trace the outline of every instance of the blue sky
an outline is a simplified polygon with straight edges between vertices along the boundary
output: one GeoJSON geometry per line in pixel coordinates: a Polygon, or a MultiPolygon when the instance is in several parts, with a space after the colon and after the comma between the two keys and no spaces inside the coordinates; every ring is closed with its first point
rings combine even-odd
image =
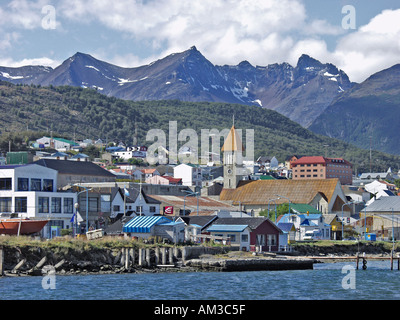
{"type": "Polygon", "coordinates": [[[0,9],[0,66],[18,66],[34,64],[57,66],[78,51],[90,54],[99,59],[125,67],[134,67],[149,63],[172,53],[186,50],[194,45],[214,64],[236,64],[246,59],[253,65],[264,65],[286,62],[295,65],[300,55],[305,53],[323,62],[331,62],[346,72],[352,81],[361,82],[374,73],[400,62],[400,1],[394,0],[181,0],[1,0],[0,9]],[[343,22],[354,17],[355,29],[344,27],[343,22]],[[341,11],[346,5],[352,5],[354,16],[341,11]]]}

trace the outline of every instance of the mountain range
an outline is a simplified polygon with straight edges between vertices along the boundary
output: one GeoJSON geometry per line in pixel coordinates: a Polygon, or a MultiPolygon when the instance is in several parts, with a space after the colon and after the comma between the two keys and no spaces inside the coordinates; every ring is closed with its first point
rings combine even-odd
{"type": "MultiPolygon", "coordinates": [[[[72,86],[86,88],[92,88],[105,95],[133,101],[174,100],[197,102],[220,102],[253,105],[274,110],[305,127],[322,134],[341,139],[365,148],[369,145],[372,135],[377,142],[374,146],[377,150],[400,154],[400,147],[393,147],[390,142],[390,137],[380,126],[375,114],[382,116],[388,112],[376,105],[376,99],[385,100],[384,108],[391,106],[390,113],[396,110],[399,86],[392,86],[393,80],[400,81],[394,67],[385,71],[383,75],[374,75],[360,85],[351,81],[344,71],[329,63],[325,64],[307,55],[302,55],[295,66],[285,63],[262,66],[253,66],[249,61],[244,61],[235,66],[229,65],[217,66],[206,59],[195,46],[183,52],[176,53],[143,66],[132,68],[124,68],[96,59],[90,55],[78,52],[56,68],[40,66],[29,66],[18,68],[0,67],[0,79],[17,84],[29,84],[45,86],[72,86]],[[353,108],[355,99],[362,104],[362,108],[353,108]],[[363,111],[372,110],[367,117],[363,111]],[[360,129],[355,131],[355,120],[360,129]]],[[[398,124],[392,123],[393,128],[398,124]]]]}

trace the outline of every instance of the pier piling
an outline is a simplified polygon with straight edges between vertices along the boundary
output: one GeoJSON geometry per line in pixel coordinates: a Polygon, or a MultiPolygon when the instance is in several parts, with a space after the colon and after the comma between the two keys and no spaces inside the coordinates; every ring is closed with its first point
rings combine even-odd
{"type": "Polygon", "coordinates": [[[150,267],[151,265],[151,253],[149,248],[147,248],[146,251],[146,263],[147,267],[150,267]]]}
{"type": "Polygon", "coordinates": [[[3,276],[3,267],[4,255],[4,251],[2,247],[0,247],[0,277],[3,276]]]}
{"type": "Polygon", "coordinates": [[[12,273],[17,273],[20,268],[25,264],[26,260],[27,259],[23,259],[13,268],[12,273]]]}
{"type": "Polygon", "coordinates": [[[143,266],[144,264],[144,249],[139,249],[139,253],[138,257],[139,261],[138,259],[138,264],[139,266],[143,266]]]}
{"type": "Polygon", "coordinates": [[[166,248],[161,248],[162,258],[162,265],[166,265],[167,255],[167,253],[166,248]]]}
{"type": "Polygon", "coordinates": [[[130,248],[129,251],[129,256],[131,260],[132,264],[131,262],[132,267],[135,263],[135,258],[136,260],[135,254],[135,250],[132,248],[130,248]]]}
{"type": "Polygon", "coordinates": [[[155,249],[155,264],[158,265],[160,264],[160,249],[161,248],[157,247],[155,249]]]}
{"type": "Polygon", "coordinates": [[[128,269],[130,264],[130,262],[129,249],[127,248],[124,249],[125,253],[124,251],[125,259],[125,269],[128,269]]]}
{"type": "Polygon", "coordinates": [[[173,255],[174,250],[171,246],[169,249],[169,264],[172,265],[174,264],[174,253],[173,255]]]}

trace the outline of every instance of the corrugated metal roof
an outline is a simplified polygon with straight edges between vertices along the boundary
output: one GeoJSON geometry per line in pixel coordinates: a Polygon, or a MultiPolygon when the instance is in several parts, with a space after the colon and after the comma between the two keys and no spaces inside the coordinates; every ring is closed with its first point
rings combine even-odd
{"type": "Polygon", "coordinates": [[[393,207],[393,212],[399,212],[400,210],[400,197],[398,196],[384,196],[386,197],[381,197],[370,204],[366,209],[367,212],[391,212],[393,207]]]}
{"type": "Polygon", "coordinates": [[[286,197],[290,199],[292,203],[310,203],[315,197],[317,193],[321,193],[326,196],[329,203],[340,180],[336,179],[308,180],[258,180],[247,183],[235,189],[222,189],[220,196],[220,200],[225,201],[233,201],[234,203],[238,203],[256,205],[265,205],[268,203],[268,199],[276,199],[278,194],[282,196],[281,200],[276,200],[278,204],[285,203],[289,201],[282,197],[286,197]]]}
{"type": "Polygon", "coordinates": [[[219,225],[215,224],[213,225],[206,230],[209,232],[241,232],[245,230],[248,226],[249,225],[227,225],[221,224],[219,225]]]}
{"type": "Polygon", "coordinates": [[[157,224],[162,223],[168,223],[171,221],[170,220],[164,217],[160,216],[138,216],[136,217],[135,217],[125,224],[123,228],[123,232],[132,233],[150,233],[152,227],[157,224]]]}

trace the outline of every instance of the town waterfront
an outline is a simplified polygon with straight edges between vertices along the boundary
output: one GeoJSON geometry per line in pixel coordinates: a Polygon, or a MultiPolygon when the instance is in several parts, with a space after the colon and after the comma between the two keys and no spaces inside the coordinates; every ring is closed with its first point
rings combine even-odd
{"type": "Polygon", "coordinates": [[[44,277],[0,277],[0,300],[7,300],[180,300],[332,300],[400,300],[400,270],[390,270],[390,261],[368,261],[367,270],[355,270],[355,262],[314,264],[314,270],[268,271],[238,272],[143,273],[131,274],[82,275],[55,276],[55,289],[43,289],[44,277]],[[342,284],[347,273],[342,271],[344,266],[352,266],[355,275],[354,280],[355,288],[346,289],[342,284]]]}

